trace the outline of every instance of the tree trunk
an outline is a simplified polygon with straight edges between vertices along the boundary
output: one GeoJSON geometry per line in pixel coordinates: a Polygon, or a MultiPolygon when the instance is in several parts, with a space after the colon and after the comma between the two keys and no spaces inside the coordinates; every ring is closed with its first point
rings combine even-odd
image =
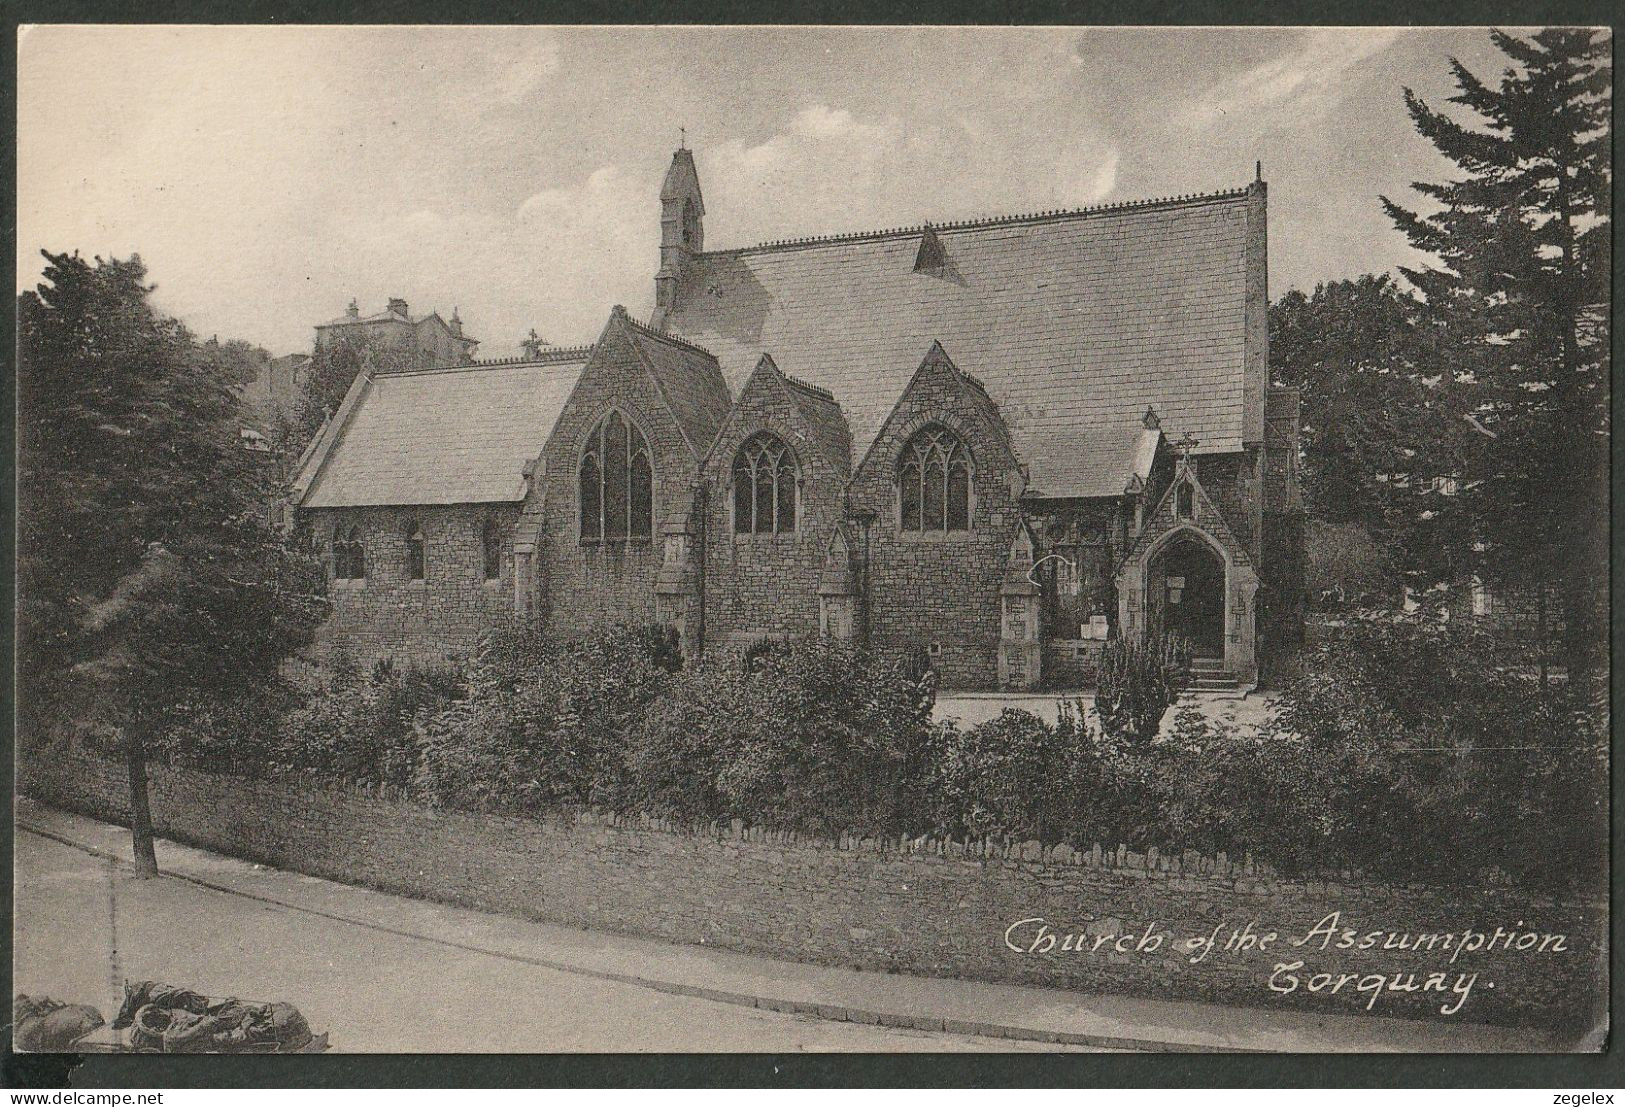
{"type": "Polygon", "coordinates": [[[136,874],[140,877],[149,877],[158,875],[149,802],[144,739],[138,726],[126,728],[125,741],[130,789],[130,807],[133,853],[136,874]]]}

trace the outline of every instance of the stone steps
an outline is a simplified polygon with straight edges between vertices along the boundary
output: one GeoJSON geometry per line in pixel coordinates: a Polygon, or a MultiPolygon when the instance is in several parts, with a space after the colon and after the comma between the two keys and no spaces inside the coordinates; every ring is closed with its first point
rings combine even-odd
{"type": "Polygon", "coordinates": [[[1209,695],[1232,694],[1239,698],[1241,691],[1240,682],[1236,674],[1226,671],[1222,657],[1200,656],[1190,658],[1185,692],[1209,695]]]}

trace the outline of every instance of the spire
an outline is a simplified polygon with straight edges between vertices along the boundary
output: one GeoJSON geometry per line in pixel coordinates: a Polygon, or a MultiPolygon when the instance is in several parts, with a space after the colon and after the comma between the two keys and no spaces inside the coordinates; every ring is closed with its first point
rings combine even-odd
{"type": "Polygon", "coordinates": [[[704,251],[703,220],[705,208],[692,151],[686,147],[686,130],[680,130],[683,144],[675,151],[660,190],[661,219],[660,267],[656,277],[656,304],[651,323],[658,328],[664,326],[666,317],[674,303],[679,284],[693,257],[704,251]]]}

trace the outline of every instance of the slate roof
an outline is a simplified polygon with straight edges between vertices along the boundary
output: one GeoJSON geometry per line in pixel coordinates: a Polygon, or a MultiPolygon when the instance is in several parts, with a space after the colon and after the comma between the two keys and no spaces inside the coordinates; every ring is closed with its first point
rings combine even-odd
{"type": "Polygon", "coordinates": [[[1072,493],[1081,496],[1112,496],[1124,494],[1134,477],[1138,477],[1142,489],[1148,481],[1162,432],[1157,429],[1135,426],[1102,428],[1078,438],[1074,463],[1077,468],[1090,474],[1089,490],[1072,493]]]}
{"type": "Polygon", "coordinates": [[[849,475],[853,461],[851,431],[837,401],[829,391],[787,375],[784,380],[792,400],[807,422],[816,444],[842,474],[849,475]]]}
{"type": "Polygon", "coordinates": [[[548,351],[539,358],[389,373],[360,378],[341,409],[302,464],[295,490],[308,483],[300,505],[309,508],[444,504],[519,501],[525,494],[524,465],[540,454],[591,352],[589,347],[548,351]]]}
{"type": "Polygon", "coordinates": [[[617,318],[625,324],[628,337],[649,368],[676,421],[689,441],[695,457],[703,457],[710,447],[731,406],[732,398],[716,358],[709,352],[675,334],[652,328],[633,319],[618,305],[612,314],[612,326],[617,318]]]}
{"type": "Polygon", "coordinates": [[[1137,443],[1145,408],[1155,406],[1166,433],[1200,438],[1198,453],[1233,451],[1260,435],[1244,425],[1243,393],[1262,389],[1264,365],[1247,365],[1245,338],[1250,189],[1205,196],[931,227],[945,257],[938,270],[914,271],[925,227],[705,252],[690,259],[664,324],[714,351],[731,388],[739,390],[764,350],[784,372],[833,392],[852,430],[854,457],[863,456],[933,342],[940,342],[956,365],[979,380],[1009,427],[1015,451],[1029,469],[1033,494],[1052,496],[1116,495],[1122,492],[1121,459],[1131,435],[1137,443]]]}

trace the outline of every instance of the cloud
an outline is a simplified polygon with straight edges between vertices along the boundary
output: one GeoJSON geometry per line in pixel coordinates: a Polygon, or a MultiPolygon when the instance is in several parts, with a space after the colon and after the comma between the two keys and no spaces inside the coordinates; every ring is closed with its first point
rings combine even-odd
{"type": "Polygon", "coordinates": [[[1289,115],[1299,120],[1324,110],[1334,102],[1347,72],[1390,46],[1401,33],[1395,28],[1329,28],[1307,31],[1291,50],[1211,86],[1178,113],[1178,121],[1187,126],[1211,125],[1223,117],[1244,118],[1254,124],[1265,123],[1289,115]]]}
{"type": "Polygon", "coordinates": [[[907,121],[896,115],[861,116],[846,108],[816,102],[800,108],[769,137],[753,144],[734,139],[701,154],[699,166],[708,206],[707,243],[738,245],[774,238],[858,230],[1044,208],[1087,205],[1105,199],[1116,188],[1120,156],[1116,148],[1084,133],[1060,143],[1037,144],[1012,152],[998,144],[983,123],[957,115],[931,121],[907,121]]]}
{"type": "Polygon", "coordinates": [[[383,216],[360,225],[346,223],[343,257],[347,276],[364,286],[408,297],[415,313],[437,307],[445,312],[455,305],[434,302],[432,297],[454,288],[467,329],[482,341],[482,356],[511,356],[528,326],[560,344],[592,340],[616,302],[645,317],[652,305],[653,276],[658,263],[658,217],[651,186],[615,165],[598,167],[582,179],[538,191],[508,210],[483,211],[456,205],[383,216]]]}
{"type": "Polygon", "coordinates": [[[492,90],[502,103],[510,105],[521,103],[542,86],[546,78],[558,72],[561,65],[562,47],[556,36],[544,32],[540,37],[518,44],[512,56],[502,59],[495,72],[492,90]]]}

